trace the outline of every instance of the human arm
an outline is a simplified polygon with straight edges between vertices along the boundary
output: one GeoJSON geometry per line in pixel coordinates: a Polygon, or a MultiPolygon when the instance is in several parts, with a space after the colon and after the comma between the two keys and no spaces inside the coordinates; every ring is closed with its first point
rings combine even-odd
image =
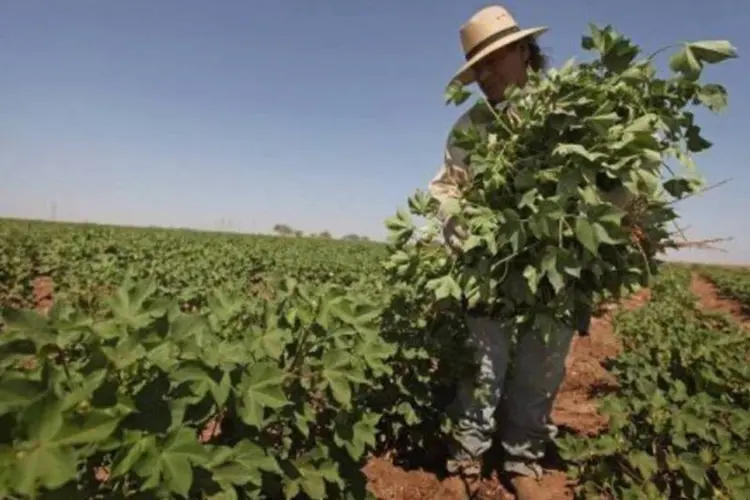
{"type": "Polygon", "coordinates": [[[463,155],[456,148],[449,146],[445,149],[443,164],[428,185],[428,193],[439,202],[438,216],[443,226],[443,234],[446,244],[453,249],[460,248],[461,240],[465,237],[465,233],[457,223],[456,219],[450,215],[449,204],[461,197],[463,190],[469,182],[469,175],[467,166],[463,163],[463,155]]]}

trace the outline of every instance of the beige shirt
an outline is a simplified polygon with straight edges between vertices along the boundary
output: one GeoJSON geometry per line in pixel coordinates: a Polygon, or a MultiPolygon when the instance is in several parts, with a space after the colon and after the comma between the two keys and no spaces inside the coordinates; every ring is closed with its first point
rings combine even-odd
{"type": "Polygon", "coordinates": [[[452,144],[453,131],[465,131],[474,126],[481,134],[486,135],[487,124],[491,122],[491,114],[482,104],[477,104],[461,115],[454,125],[448,137],[444,151],[444,160],[440,168],[428,185],[428,192],[443,206],[448,199],[460,197],[470,181],[470,174],[466,159],[466,151],[452,144]]]}
{"type": "MultiPolygon", "coordinates": [[[[440,216],[445,223],[449,222],[445,216],[444,206],[446,201],[460,197],[470,182],[470,172],[466,160],[466,151],[452,144],[452,137],[455,130],[465,131],[474,126],[482,135],[486,135],[488,125],[492,120],[492,113],[480,102],[468,110],[457,120],[452,129],[445,147],[443,164],[428,185],[428,191],[441,205],[440,216]]],[[[633,198],[628,190],[621,187],[608,193],[601,193],[603,198],[619,207],[623,208],[633,198]]],[[[454,228],[446,228],[449,232],[453,232],[454,228]]]]}

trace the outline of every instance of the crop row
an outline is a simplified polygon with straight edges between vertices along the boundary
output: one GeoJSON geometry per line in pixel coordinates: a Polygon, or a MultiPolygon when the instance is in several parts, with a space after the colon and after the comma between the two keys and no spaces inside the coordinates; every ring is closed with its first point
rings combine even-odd
{"type": "MultiPolygon", "coordinates": [[[[5,309],[0,342],[0,496],[4,498],[40,497],[105,498],[364,498],[367,494],[361,467],[368,454],[429,448],[445,440],[452,424],[444,414],[455,374],[470,368],[463,351],[464,327],[460,318],[428,310],[429,303],[409,287],[386,287],[380,267],[381,247],[370,243],[252,237],[191,232],[25,223],[14,221],[0,224],[1,303],[24,307],[5,309]],[[54,278],[55,304],[47,314],[35,313],[28,281],[42,274],[54,278]]],[[[651,302],[639,310],[621,313],[616,324],[627,348],[609,367],[619,380],[618,389],[606,397],[602,408],[610,417],[610,429],[596,437],[567,436],[559,442],[582,486],[581,494],[605,491],[618,498],[708,497],[720,491],[734,499],[750,497],[750,377],[748,336],[729,320],[700,311],[686,285],[687,270],[668,268],[653,289],[651,302]]]]}
{"type": "Polygon", "coordinates": [[[640,309],[620,313],[615,320],[616,331],[624,343],[624,351],[607,366],[618,380],[617,389],[603,398],[599,409],[610,418],[607,431],[593,438],[567,437],[561,444],[563,455],[570,461],[586,495],[598,495],[603,492],[614,498],[750,498],[750,364],[750,337],[731,317],[702,311],[689,289],[690,269],[676,267],[668,270],[652,288],[649,302],[640,309]]]}
{"type": "Polygon", "coordinates": [[[0,220],[0,303],[28,306],[33,303],[32,284],[34,277],[47,276],[52,278],[57,291],[74,297],[77,303],[87,309],[95,306],[102,295],[122,282],[129,271],[134,277],[154,279],[159,292],[176,296],[183,304],[197,306],[206,304],[206,291],[216,287],[252,296],[268,290],[263,287],[263,281],[280,274],[311,284],[332,283],[356,287],[359,283],[372,290],[382,274],[379,262],[384,253],[383,246],[372,243],[305,238],[290,239],[197,231],[113,227],[83,224],[67,224],[5,220],[0,220]]]}
{"type": "Polygon", "coordinates": [[[745,311],[750,315],[750,269],[744,268],[728,268],[713,266],[704,266],[701,270],[702,274],[715,284],[722,295],[740,303],[745,311]]]}
{"type": "Polygon", "coordinates": [[[22,306],[4,311],[0,345],[3,355],[0,364],[0,496],[4,498],[69,495],[78,498],[170,497],[207,498],[362,498],[365,494],[361,465],[367,453],[383,449],[414,448],[445,431],[447,423],[435,401],[445,393],[461,329],[446,318],[428,339],[421,335],[427,327],[417,301],[384,288],[377,253],[383,249],[373,244],[83,226],[13,223],[2,226],[3,304],[22,306]],[[51,276],[55,285],[54,305],[46,315],[34,311],[30,282],[38,275],[51,276]],[[450,360],[437,367],[435,360],[450,360]]]}

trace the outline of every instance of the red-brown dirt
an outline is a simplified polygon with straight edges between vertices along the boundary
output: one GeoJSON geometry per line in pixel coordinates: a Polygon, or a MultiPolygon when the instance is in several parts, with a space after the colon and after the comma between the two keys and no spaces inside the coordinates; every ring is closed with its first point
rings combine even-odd
{"type": "Polygon", "coordinates": [[[697,296],[700,304],[705,310],[725,313],[730,315],[745,327],[750,327],[750,316],[744,312],[742,304],[736,301],[722,297],[722,295],[713,283],[697,273],[693,273],[692,277],[691,288],[692,292],[697,296]]]}
{"type": "Polygon", "coordinates": [[[39,276],[33,280],[33,297],[35,309],[42,313],[46,313],[52,305],[53,301],[54,285],[52,278],[45,276],[39,276]]]}
{"type": "MultiPolygon", "coordinates": [[[[607,423],[598,412],[591,393],[600,387],[610,385],[613,381],[601,364],[606,359],[615,355],[621,347],[614,334],[611,321],[615,307],[611,307],[604,315],[593,319],[589,336],[575,338],[566,363],[567,373],[554,405],[552,417],[555,424],[581,434],[595,434],[607,423]]],[[[368,479],[368,487],[380,500],[452,500],[459,497],[442,489],[444,482],[436,474],[421,470],[405,470],[393,464],[386,458],[372,458],[363,469],[368,479]]],[[[561,470],[547,470],[540,486],[540,500],[561,500],[573,498],[573,484],[561,470]]],[[[477,499],[513,499],[513,495],[505,489],[494,473],[491,478],[483,480],[476,493],[477,499]]],[[[628,309],[637,308],[648,300],[648,291],[643,291],[621,305],[628,309]]]]}

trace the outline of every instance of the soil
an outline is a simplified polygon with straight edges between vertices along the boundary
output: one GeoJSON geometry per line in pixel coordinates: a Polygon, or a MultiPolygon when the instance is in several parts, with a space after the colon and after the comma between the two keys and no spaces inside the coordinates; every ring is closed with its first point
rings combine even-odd
{"type": "MultiPolygon", "coordinates": [[[[577,336],[574,340],[566,363],[567,373],[555,402],[552,417],[555,424],[563,430],[588,435],[595,434],[606,425],[606,420],[598,413],[594,399],[597,392],[614,382],[601,363],[616,354],[621,347],[614,334],[611,322],[615,307],[611,307],[603,315],[592,320],[591,330],[588,336],[577,336]]],[[[384,457],[370,459],[363,470],[368,478],[368,487],[380,500],[451,500],[461,498],[458,493],[454,493],[445,486],[449,479],[443,479],[436,473],[425,470],[407,470],[392,463],[384,457]]],[[[558,465],[550,464],[539,486],[539,499],[573,499],[573,484],[558,465]]],[[[476,499],[510,499],[515,498],[494,473],[492,476],[481,481],[475,495],[476,499]]],[[[637,308],[648,300],[648,290],[636,295],[621,305],[627,309],[637,308]]]]}
{"type": "Polygon", "coordinates": [[[721,292],[712,282],[701,276],[697,273],[693,273],[692,278],[691,289],[698,298],[701,306],[706,310],[725,313],[730,315],[736,319],[742,325],[750,328],[750,315],[747,314],[747,309],[740,302],[722,296],[721,292]]]}
{"type": "Polygon", "coordinates": [[[47,276],[39,276],[33,280],[33,294],[34,306],[36,310],[42,313],[46,313],[51,307],[53,302],[54,284],[52,279],[47,276]]]}

